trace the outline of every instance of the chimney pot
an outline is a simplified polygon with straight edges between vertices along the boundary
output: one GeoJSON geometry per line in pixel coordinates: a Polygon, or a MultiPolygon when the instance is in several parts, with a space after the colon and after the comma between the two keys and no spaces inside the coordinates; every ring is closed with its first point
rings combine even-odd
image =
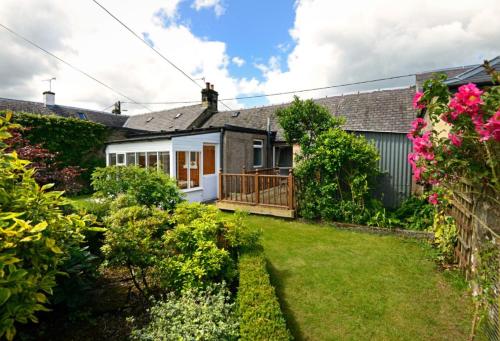
{"type": "Polygon", "coordinates": [[[210,89],[210,83],[208,82],[206,82],[206,89],[210,89]]]}
{"type": "Polygon", "coordinates": [[[213,112],[217,112],[218,93],[214,89],[214,85],[209,83],[210,82],[206,82],[206,88],[202,89],[201,93],[202,95],[202,104],[203,106],[208,108],[213,112]]]}
{"type": "Polygon", "coordinates": [[[212,83],[210,89],[213,90],[214,90],[214,85],[212,83]]]}
{"type": "Polygon", "coordinates": [[[44,93],[43,91],[44,106],[50,106],[55,105],[55,93],[50,91],[45,91],[44,93]]]}

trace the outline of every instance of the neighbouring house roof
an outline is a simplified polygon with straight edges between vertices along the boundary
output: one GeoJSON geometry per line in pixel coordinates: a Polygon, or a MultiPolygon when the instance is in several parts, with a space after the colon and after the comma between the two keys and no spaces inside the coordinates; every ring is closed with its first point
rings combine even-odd
{"type": "Polygon", "coordinates": [[[453,78],[463,73],[473,69],[479,66],[479,64],[475,64],[473,65],[463,66],[447,68],[433,70],[416,74],[416,85],[419,90],[421,90],[424,82],[429,79],[431,79],[434,75],[439,74],[445,74],[448,80],[453,78]]]}
{"type": "Polygon", "coordinates": [[[136,115],[128,116],[128,118],[123,127],[142,130],[155,131],[167,131],[184,130],[190,128],[195,121],[207,110],[206,106],[198,105],[188,106],[166,110],[136,115]]]}
{"type": "MultiPolygon", "coordinates": [[[[333,116],[342,116],[346,118],[345,129],[351,131],[406,133],[411,129],[411,121],[415,118],[417,113],[412,106],[412,101],[415,94],[415,87],[374,91],[316,99],[315,102],[328,108],[333,116]]],[[[287,107],[289,104],[276,105],[232,111],[224,111],[213,114],[203,127],[214,127],[228,125],[239,126],[264,130],[267,130],[267,121],[270,117],[270,129],[277,132],[276,141],[284,141],[283,131],[279,125],[275,112],[279,108],[287,107]]]]}
{"type": "MultiPolygon", "coordinates": [[[[487,74],[486,70],[481,64],[475,67],[465,71],[448,79],[446,82],[447,86],[453,87],[469,83],[482,84],[487,84],[491,83],[491,76],[487,74]]],[[[495,68],[498,71],[500,71],[500,56],[497,57],[489,61],[491,67],[495,68]]]]}
{"type": "Polygon", "coordinates": [[[120,128],[127,120],[127,116],[117,115],[100,111],[97,111],[86,109],[66,106],[56,105],[45,106],[44,103],[12,99],[0,98],[0,110],[10,110],[16,112],[23,112],[44,115],[55,115],[69,118],[73,118],[85,120],[102,124],[109,127],[120,128]]]}

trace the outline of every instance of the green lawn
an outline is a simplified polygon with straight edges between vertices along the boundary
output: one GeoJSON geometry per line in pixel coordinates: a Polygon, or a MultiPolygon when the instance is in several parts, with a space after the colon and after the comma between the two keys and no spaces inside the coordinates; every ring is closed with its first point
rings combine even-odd
{"type": "Polygon", "coordinates": [[[386,236],[342,230],[326,226],[281,220],[267,217],[249,216],[248,223],[263,230],[263,242],[271,276],[292,332],[297,340],[466,340],[469,332],[472,313],[472,303],[463,280],[457,274],[440,272],[432,260],[429,247],[418,241],[394,236],[386,236]]]}

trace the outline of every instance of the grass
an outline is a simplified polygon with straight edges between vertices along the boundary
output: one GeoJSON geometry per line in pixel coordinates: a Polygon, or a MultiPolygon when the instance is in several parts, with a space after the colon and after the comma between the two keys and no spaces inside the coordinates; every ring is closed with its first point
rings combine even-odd
{"type": "Polygon", "coordinates": [[[432,250],[422,242],[389,235],[379,235],[342,230],[326,226],[264,217],[248,216],[249,224],[263,229],[263,243],[270,272],[289,326],[296,339],[301,340],[466,340],[469,332],[472,318],[472,302],[463,279],[454,273],[440,271],[432,260],[432,250]]]}

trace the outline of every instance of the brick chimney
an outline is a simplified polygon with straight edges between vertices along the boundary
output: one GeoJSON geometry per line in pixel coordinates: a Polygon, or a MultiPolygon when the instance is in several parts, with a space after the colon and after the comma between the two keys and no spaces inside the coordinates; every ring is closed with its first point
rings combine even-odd
{"type": "Polygon", "coordinates": [[[44,93],[43,91],[44,106],[50,106],[55,105],[55,93],[50,91],[45,91],[44,93]]]}
{"type": "Polygon", "coordinates": [[[219,93],[214,90],[214,86],[212,83],[212,85],[208,82],[206,82],[206,88],[202,89],[201,93],[202,95],[202,105],[210,109],[210,111],[217,112],[218,94],[219,93]]]}

